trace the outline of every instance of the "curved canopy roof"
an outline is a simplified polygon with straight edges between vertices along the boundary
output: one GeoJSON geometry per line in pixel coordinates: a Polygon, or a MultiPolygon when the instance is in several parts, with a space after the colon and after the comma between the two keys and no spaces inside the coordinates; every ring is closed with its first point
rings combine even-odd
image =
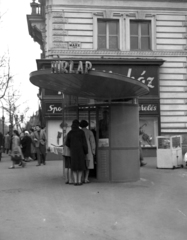
{"type": "Polygon", "coordinates": [[[118,99],[133,98],[142,96],[149,93],[149,88],[144,84],[134,79],[118,74],[101,72],[92,70],[85,74],[61,73],[51,73],[50,69],[46,70],[33,71],[30,75],[30,81],[35,85],[42,88],[52,90],[61,91],[65,94],[94,99],[100,99],[104,100],[111,99],[109,100],[118,99]]]}

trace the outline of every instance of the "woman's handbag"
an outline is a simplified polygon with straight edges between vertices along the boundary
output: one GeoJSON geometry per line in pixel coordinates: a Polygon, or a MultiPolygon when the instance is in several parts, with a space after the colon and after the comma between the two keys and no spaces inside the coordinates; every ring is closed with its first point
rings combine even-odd
{"type": "Polygon", "coordinates": [[[11,159],[15,164],[19,164],[22,160],[21,155],[13,155],[12,154],[11,159]]]}

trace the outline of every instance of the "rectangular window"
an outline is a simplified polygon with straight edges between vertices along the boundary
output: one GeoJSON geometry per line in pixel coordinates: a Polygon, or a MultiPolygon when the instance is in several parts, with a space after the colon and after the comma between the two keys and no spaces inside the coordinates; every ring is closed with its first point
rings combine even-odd
{"type": "Polygon", "coordinates": [[[98,49],[109,50],[118,50],[119,48],[119,21],[117,20],[104,20],[99,19],[98,22],[98,49]]]}
{"type": "Polygon", "coordinates": [[[151,50],[151,21],[141,21],[131,20],[130,23],[130,49],[133,50],[151,50]]]}

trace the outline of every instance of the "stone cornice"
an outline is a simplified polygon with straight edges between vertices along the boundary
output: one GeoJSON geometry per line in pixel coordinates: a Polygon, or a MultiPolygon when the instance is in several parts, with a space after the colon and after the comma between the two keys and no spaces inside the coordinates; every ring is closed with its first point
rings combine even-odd
{"type": "Polygon", "coordinates": [[[122,57],[126,56],[139,57],[149,57],[168,56],[187,56],[187,51],[149,51],[145,52],[137,51],[103,51],[85,50],[65,50],[51,49],[48,54],[46,52],[46,58],[47,56],[48,55],[54,55],[78,56],[88,56],[93,55],[91,56],[110,57],[122,57]]]}
{"type": "Polygon", "coordinates": [[[27,15],[27,19],[29,32],[30,36],[34,39],[34,41],[38,42],[44,54],[45,51],[45,37],[46,39],[45,31],[46,33],[45,26],[45,22],[44,18],[40,15],[27,15]]]}

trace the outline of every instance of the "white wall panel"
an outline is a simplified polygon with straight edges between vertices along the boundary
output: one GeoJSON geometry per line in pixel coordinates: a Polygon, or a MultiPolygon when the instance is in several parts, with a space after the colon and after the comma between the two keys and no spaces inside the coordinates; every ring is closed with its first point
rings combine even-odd
{"type": "Polygon", "coordinates": [[[186,92],[186,96],[187,94],[187,88],[185,87],[177,87],[175,86],[171,87],[163,86],[165,87],[160,87],[160,91],[163,92],[186,92]]]}
{"type": "Polygon", "coordinates": [[[160,103],[163,104],[187,104],[187,97],[185,101],[185,99],[160,99],[160,103]]]}
{"type": "Polygon", "coordinates": [[[183,80],[184,79],[184,75],[182,74],[171,74],[173,75],[169,74],[163,74],[163,73],[159,75],[160,79],[167,80],[165,79],[172,80],[183,80]]]}
{"type": "Polygon", "coordinates": [[[165,73],[169,74],[173,73],[180,74],[187,74],[187,68],[167,68],[161,67],[159,72],[161,73],[165,73]]]}
{"type": "Polygon", "coordinates": [[[165,99],[170,98],[176,99],[174,98],[179,99],[180,98],[187,99],[187,93],[186,92],[184,93],[162,93],[161,91],[160,96],[160,98],[167,98],[165,99]]]}
{"type": "Polygon", "coordinates": [[[179,26],[183,27],[183,21],[157,21],[156,24],[158,26],[179,26]]]}
{"type": "Polygon", "coordinates": [[[185,39],[157,39],[156,42],[158,44],[167,44],[174,45],[172,44],[177,45],[186,45],[187,44],[187,40],[185,39]]]}
{"type": "Polygon", "coordinates": [[[175,111],[173,110],[180,111],[185,111],[186,114],[187,112],[186,113],[187,109],[187,105],[183,105],[185,104],[181,105],[161,105],[160,107],[161,111],[164,110],[172,111],[170,110],[175,111]]]}
{"type": "Polygon", "coordinates": [[[170,81],[172,80],[168,81],[170,80],[166,81],[162,80],[160,82],[160,86],[182,86],[187,87],[187,81],[182,80],[184,81],[175,80],[177,81],[170,81]]]}
{"type": "Polygon", "coordinates": [[[171,112],[167,111],[161,111],[160,115],[161,113],[161,116],[186,116],[186,112],[184,111],[169,111],[171,112]]]}
{"type": "Polygon", "coordinates": [[[182,33],[157,33],[157,38],[167,38],[176,39],[180,39],[184,38],[184,34],[182,33]]]}
{"type": "Polygon", "coordinates": [[[158,32],[162,32],[167,33],[165,32],[174,33],[186,33],[186,28],[184,27],[156,27],[156,31],[158,32]]]}
{"type": "Polygon", "coordinates": [[[167,14],[163,15],[165,14],[159,15],[158,13],[157,18],[158,22],[159,20],[162,21],[162,20],[167,21],[185,21],[186,19],[184,15],[176,15],[170,14],[172,15],[167,14]]]}
{"type": "Polygon", "coordinates": [[[168,50],[175,51],[173,50],[177,51],[176,50],[180,51],[184,51],[184,46],[186,45],[157,45],[157,50],[168,50]]]}

